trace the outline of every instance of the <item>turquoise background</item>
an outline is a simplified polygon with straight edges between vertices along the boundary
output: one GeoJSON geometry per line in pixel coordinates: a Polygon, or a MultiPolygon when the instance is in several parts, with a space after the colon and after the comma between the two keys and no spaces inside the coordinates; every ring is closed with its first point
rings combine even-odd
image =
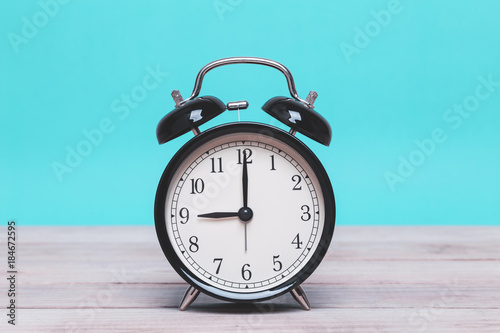
{"type": "MultiPolygon", "coordinates": [[[[230,56],[258,56],[277,60],[291,69],[301,98],[314,88],[319,94],[315,107],[330,123],[334,133],[330,148],[298,135],[324,162],[336,192],[338,225],[393,224],[456,224],[487,225],[500,224],[500,175],[500,84],[486,86],[481,80],[500,82],[500,1],[494,1],[286,1],[250,0],[190,1],[65,1],[0,1],[0,182],[0,220],[16,219],[19,225],[153,225],[153,204],[157,183],[169,159],[193,134],[188,134],[160,147],[155,138],[156,124],[174,105],[169,92],[178,88],[185,97],[189,96],[198,70],[209,61],[230,56]],[[68,147],[75,149],[86,138],[83,132],[98,128],[102,121],[110,123],[101,141],[70,172],[57,176],[52,164],[65,162],[68,147]],[[163,72],[156,86],[131,107],[121,101],[122,95],[139,94],[148,69],[163,72]],[[472,111],[461,117],[450,107],[466,103],[472,111]],[[436,127],[442,131],[433,147],[428,141],[436,127]],[[420,154],[416,140],[428,144],[420,154]],[[418,163],[410,169],[402,160],[418,163]]],[[[279,125],[259,109],[270,97],[288,94],[284,77],[277,71],[266,67],[239,65],[216,69],[207,75],[202,91],[227,101],[247,99],[251,108],[241,113],[242,119],[279,125]]],[[[228,112],[205,127],[236,120],[236,114],[228,112]]]]}

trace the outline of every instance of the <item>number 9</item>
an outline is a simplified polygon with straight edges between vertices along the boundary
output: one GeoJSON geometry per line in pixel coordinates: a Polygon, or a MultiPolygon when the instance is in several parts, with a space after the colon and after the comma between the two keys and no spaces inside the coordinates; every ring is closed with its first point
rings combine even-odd
{"type": "Polygon", "coordinates": [[[179,222],[182,224],[186,224],[188,222],[189,218],[189,210],[186,208],[184,207],[180,209],[179,214],[179,215],[181,219],[185,219],[184,221],[182,220],[179,222]]]}

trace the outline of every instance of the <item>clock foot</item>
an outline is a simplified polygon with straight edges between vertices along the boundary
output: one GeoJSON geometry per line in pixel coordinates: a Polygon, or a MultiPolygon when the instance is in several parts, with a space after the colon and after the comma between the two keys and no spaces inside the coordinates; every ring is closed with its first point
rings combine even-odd
{"type": "Polygon", "coordinates": [[[312,308],[311,307],[307,297],[304,291],[301,286],[298,286],[298,287],[294,289],[290,292],[295,300],[302,306],[302,308],[308,311],[312,308]]]}
{"type": "Polygon", "coordinates": [[[199,295],[200,291],[195,288],[191,286],[187,289],[187,290],[183,298],[179,307],[180,310],[183,311],[187,309],[197,297],[199,295]]]}

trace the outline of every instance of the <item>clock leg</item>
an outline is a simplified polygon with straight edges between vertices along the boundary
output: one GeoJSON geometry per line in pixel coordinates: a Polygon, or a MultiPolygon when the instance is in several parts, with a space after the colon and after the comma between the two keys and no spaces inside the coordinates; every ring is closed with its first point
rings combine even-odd
{"type": "Polygon", "coordinates": [[[294,289],[290,292],[294,298],[302,307],[303,308],[308,311],[312,308],[311,307],[307,297],[304,291],[301,286],[298,286],[298,287],[294,289]]]}
{"type": "Polygon", "coordinates": [[[200,291],[195,288],[191,286],[187,289],[187,290],[183,298],[179,307],[180,310],[183,311],[187,309],[192,302],[196,299],[200,292],[200,291]]]}

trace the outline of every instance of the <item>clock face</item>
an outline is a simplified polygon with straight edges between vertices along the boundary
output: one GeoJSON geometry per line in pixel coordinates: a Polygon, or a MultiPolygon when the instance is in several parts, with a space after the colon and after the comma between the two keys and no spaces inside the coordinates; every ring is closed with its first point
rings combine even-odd
{"type": "Polygon", "coordinates": [[[303,281],[318,265],[327,249],[333,233],[334,215],[333,193],[326,173],[316,157],[298,140],[279,130],[260,125],[240,123],[220,127],[198,135],[177,154],[167,168],[160,182],[155,210],[158,236],[168,259],[182,276],[202,289],[217,296],[233,299],[256,299],[260,297],[268,297],[286,287],[303,281]]]}

